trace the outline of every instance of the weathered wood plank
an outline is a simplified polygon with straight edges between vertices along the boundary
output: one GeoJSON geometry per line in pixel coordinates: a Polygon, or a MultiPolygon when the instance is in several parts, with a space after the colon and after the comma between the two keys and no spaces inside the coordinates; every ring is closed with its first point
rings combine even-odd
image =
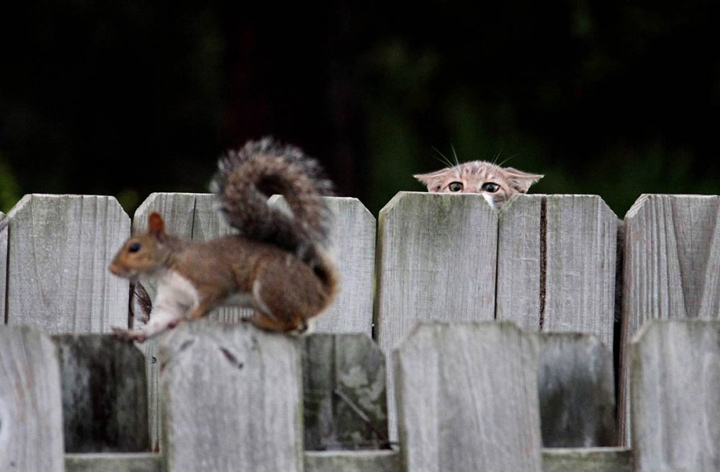
{"type": "Polygon", "coordinates": [[[400,455],[397,451],[390,450],[386,451],[344,451],[322,452],[313,451],[305,452],[305,472],[401,472],[400,461],[400,455]]]}
{"type": "Polygon", "coordinates": [[[495,285],[498,223],[497,216],[486,201],[479,195],[454,195],[411,192],[400,192],[380,211],[379,224],[377,317],[376,326],[378,340],[387,353],[403,338],[418,321],[433,319],[448,321],[494,320],[495,285]]]}
{"type": "Polygon", "coordinates": [[[543,445],[545,448],[596,447],[616,446],[615,393],[612,353],[594,336],[576,333],[546,333],[539,336],[539,361],[538,384],[543,445]]]}
{"type": "Polygon", "coordinates": [[[338,333],[363,333],[372,336],[375,260],[376,222],[374,217],[360,201],[354,198],[326,197],[327,203],[334,215],[332,230],[332,247],[331,251],[340,275],[340,288],[335,301],[317,321],[314,325],[315,332],[338,333]]]}
{"type": "MultiPolygon", "coordinates": [[[[133,218],[133,233],[141,232],[147,230],[147,216],[154,211],[158,211],[164,219],[167,231],[187,239],[192,239],[196,227],[198,232],[198,236],[207,238],[219,231],[220,225],[219,218],[214,218],[215,212],[210,211],[212,195],[208,194],[174,193],[153,193],[138,207],[133,218]],[[202,211],[195,211],[199,205],[202,211]]],[[[161,419],[159,391],[159,365],[157,361],[160,341],[169,334],[163,333],[158,338],[149,340],[140,347],[146,358],[146,371],[147,379],[150,431],[151,449],[156,450],[160,442],[161,428],[161,419]]],[[[147,280],[141,281],[153,301],[156,293],[156,282],[147,280]]],[[[144,322],[140,319],[132,320],[136,326],[142,326],[144,322]]],[[[219,317],[218,313],[211,316],[219,317]]]]}
{"type": "Polygon", "coordinates": [[[121,342],[108,335],[89,334],[85,335],[57,335],[52,338],[58,349],[61,372],[65,450],[72,453],[91,452],[142,452],[150,450],[146,379],[144,370],[145,362],[143,355],[135,346],[121,342]]]}
{"type": "MultiPolygon", "coordinates": [[[[497,215],[481,195],[455,195],[414,192],[400,192],[380,211],[379,220],[377,257],[377,282],[375,336],[382,349],[388,353],[406,336],[417,322],[430,319],[446,321],[493,320],[495,313],[495,289],[498,223],[497,215]]],[[[391,439],[396,439],[395,403],[390,401],[388,409],[391,439]]],[[[393,393],[394,377],[389,364],[388,391],[392,399],[393,393]]]]}
{"type": "Polygon", "coordinates": [[[498,251],[497,318],[514,321],[524,329],[548,331],[581,332],[595,334],[608,348],[613,349],[617,236],[618,219],[600,197],[593,195],[521,195],[500,212],[498,251]]]}
{"type": "Polygon", "coordinates": [[[57,355],[53,344],[45,335],[27,326],[19,327],[0,326],[0,470],[6,471],[47,472],[63,472],[63,432],[60,378],[57,355]]]}
{"type": "Polygon", "coordinates": [[[130,233],[129,219],[115,199],[101,196],[79,196],[27,195],[8,213],[8,251],[7,314],[8,324],[24,324],[37,327],[47,334],[97,332],[109,332],[112,326],[127,324],[128,282],[113,276],[106,268],[122,242],[130,233]]]}
{"type": "Polygon", "coordinates": [[[164,410],[163,417],[163,448],[166,471],[211,470],[250,470],[260,472],[303,471],[302,383],[300,343],[291,337],[262,332],[247,324],[221,324],[209,319],[179,325],[165,341],[161,349],[162,374],[161,383],[164,410]]]}
{"type": "MultiPolygon", "coordinates": [[[[372,333],[372,315],[374,280],[375,220],[358,199],[328,197],[327,201],[335,217],[333,228],[333,246],[340,275],[341,285],[337,300],[318,320],[314,327],[318,332],[359,332],[372,333]]],[[[159,211],[165,220],[168,230],[187,239],[206,240],[232,233],[233,229],[227,224],[215,207],[216,197],[211,194],[189,194],[155,193],[149,196],[136,213],[133,226],[135,231],[144,231],[147,226],[146,220],[150,212],[159,211]]],[[[152,360],[157,358],[157,342],[151,341],[143,348],[150,362],[148,366],[151,412],[151,435],[155,444],[159,434],[160,418],[158,414],[157,381],[157,366],[152,360]]],[[[251,314],[251,310],[235,308],[219,308],[211,313],[208,318],[224,322],[237,322],[251,314]]],[[[144,285],[153,299],[155,294],[155,283],[149,282],[144,285]]]]}
{"type": "Polygon", "coordinates": [[[131,453],[117,454],[106,453],[102,454],[65,454],[65,468],[66,472],[161,472],[161,455],[152,453],[131,453]]]}
{"type": "Polygon", "coordinates": [[[667,321],[656,320],[645,325],[631,344],[631,387],[633,444],[636,471],[680,471],[707,472],[720,470],[720,361],[720,322],[703,320],[667,321]]]}
{"type": "Polygon", "coordinates": [[[593,448],[589,449],[543,449],[543,472],[633,472],[633,455],[631,449],[617,448],[593,448]]]}
{"type": "Polygon", "coordinates": [[[7,219],[4,214],[0,211],[0,325],[7,323],[6,322],[5,313],[6,301],[7,279],[7,256],[8,242],[7,219]]]}
{"type": "Polygon", "coordinates": [[[627,362],[629,342],[643,324],[652,319],[717,318],[720,311],[720,229],[719,224],[720,196],[672,195],[642,195],[628,212],[625,219],[625,248],[623,305],[622,316],[621,377],[619,405],[621,426],[625,445],[630,442],[628,397],[627,390],[629,380],[627,362]]]}
{"type": "Polygon", "coordinates": [[[575,331],[595,334],[608,348],[613,349],[613,332],[615,312],[615,281],[616,271],[617,217],[598,195],[548,195],[547,199],[546,220],[547,261],[543,331],[575,331]]]}
{"type": "MultiPolygon", "coordinates": [[[[326,452],[311,451],[304,453],[304,472],[401,472],[398,451],[340,451],[326,452]]],[[[65,471],[70,472],[161,472],[161,455],[151,453],[120,454],[65,454],[65,471]]]]}
{"type": "Polygon", "coordinates": [[[499,225],[497,283],[497,299],[496,318],[515,322],[519,326],[524,329],[535,331],[540,330],[541,298],[541,284],[544,280],[542,273],[544,269],[543,255],[541,245],[543,225],[541,219],[544,195],[520,195],[509,204],[504,206],[500,214],[499,225]]]}
{"type": "Polygon", "coordinates": [[[314,334],[304,338],[303,369],[304,384],[305,450],[326,450],[381,449],[387,447],[388,439],[385,358],[379,347],[365,334],[314,334]]]}
{"type": "Polygon", "coordinates": [[[399,425],[403,462],[408,471],[448,472],[476,470],[491,471],[542,471],[540,420],[538,398],[537,344],[532,335],[525,333],[509,322],[493,323],[429,323],[419,325],[394,352],[399,425]]]}

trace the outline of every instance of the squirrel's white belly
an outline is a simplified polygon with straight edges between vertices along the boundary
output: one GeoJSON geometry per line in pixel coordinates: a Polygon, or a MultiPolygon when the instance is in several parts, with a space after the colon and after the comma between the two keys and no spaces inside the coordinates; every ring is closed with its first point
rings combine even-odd
{"type": "Polygon", "coordinates": [[[183,314],[191,308],[196,307],[199,303],[199,295],[197,290],[191,282],[176,271],[169,270],[158,278],[157,293],[155,304],[156,307],[161,307],[166,310],[183,314]]]}

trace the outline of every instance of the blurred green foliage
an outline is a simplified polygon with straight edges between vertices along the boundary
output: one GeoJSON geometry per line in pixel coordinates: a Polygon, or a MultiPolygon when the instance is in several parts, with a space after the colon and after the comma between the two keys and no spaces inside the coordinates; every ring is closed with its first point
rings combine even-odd
{"type": "Polygon", "coordinates": [[[0,211],[7,213],[20,198],[20,190],[11,171],[9,166],[3,159],[2,153],[0,156],[0,211]]]}
{"type": "Polygon", "coordinates": [[[346,1],[282,7],[282,16],[272,4],[238,4],[216,0],[200,3],[170,1],[105,3],[65,0],[51,3],[29,0],[0,13],[0,47],[4,68],[0,78],[0,204],[5,210],[25,192],[115,194],[129,213],[152,191],[204,191],[218,155],[226,148],[266,134],[298,144],[322,160],[337,183],[339,194],[359,197],[375,214],[399,191],[424,189],[411,175],[442,168],[448,160],[492,160],[546,176],[531,192],[599,194],[621,217],[641,193],[720,193],[720,167],[714,144],[720,98],[720,56],[715,47],[719,35],[709,0],[608,2],[596,0],[541,3],[522,0],[488,3],[452,1],[415,4],[346,1]]]}

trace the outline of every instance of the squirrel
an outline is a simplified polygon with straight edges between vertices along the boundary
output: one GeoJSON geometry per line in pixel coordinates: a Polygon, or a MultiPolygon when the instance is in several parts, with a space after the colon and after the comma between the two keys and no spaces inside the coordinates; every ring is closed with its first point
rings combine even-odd
{"type": "Polygon", "coordinates": [[[277,332],[304,332],[308,327],[308,321],[322,312],[333,300],[338,288],[338,272],[324,249],[329,243],[331,213],[321,196],[331,194],[332,184],[325,177],[319,163],[292,145],[281,145],[269,137],[256,141],[250,141],[237,151],[228,151],[219,159],[217,172],[210,184],[210,190],[218,196],[220,212],[237,233],[203,242],[185,240],[166,231],[162,217],[156,211],[149,214],[147,231],[128,238],[109,266],[111,273],[135,282],[141,277],[157,280],[157,294],[148,324],[138,330],[112,329],[123,340],[141,342],[175,326],[183,320],[201,318],[218,306],[236,306],[254,309],[254,314],[246,320],[261,329],[277,332]],[[293,216],[268,205],[268,197],[276,193],[284,196],[293,216]]]}

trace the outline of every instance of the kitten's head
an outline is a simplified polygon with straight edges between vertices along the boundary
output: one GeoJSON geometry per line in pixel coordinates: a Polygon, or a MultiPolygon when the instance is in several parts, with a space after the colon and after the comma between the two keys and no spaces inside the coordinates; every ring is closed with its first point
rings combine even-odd
{"type": "Polygon", "coordinates": [[[481,193],[494,209],[500,209],[503,204],[518,194],[527,192],[531,185],[541,179],[543,175],[527,173],[510,167],[504,168],[485,161],[472,161],[426,174],[418,174],[413,176],[426,185],[429,192],[442,193],[481,193]]]}

